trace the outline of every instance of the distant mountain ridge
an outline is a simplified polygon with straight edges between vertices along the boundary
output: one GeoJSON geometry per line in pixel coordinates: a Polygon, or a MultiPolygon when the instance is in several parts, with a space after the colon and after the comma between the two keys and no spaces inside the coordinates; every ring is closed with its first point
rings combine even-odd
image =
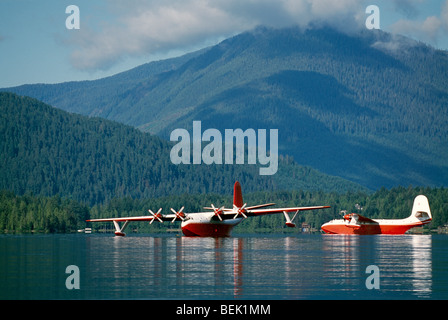
{"type": "Polygon", "coordinates": [[[278,29],[261,27],[228,39],[215,46],[182,57],[151,63],[111,77],[95,81],[71,82],[53,85],[28,85],[6,89],[19,94],[34,97],[58,108],[91,116],[98,116],[128,124],[168,139],[171,131],[177,128],[191,129],[193,120],[201,120],[203,128],[215,128],[221,130],[228,128],[279,129],[279,153],[293,156],[296,162],[361,184],[372,189],[400,185],[422,185],[439,186],[448,184],[448,103],[448,54],[404,38],[398,38],[377,30],[348,35],[329,28],[302,30],[297,27],[278,29]]]}

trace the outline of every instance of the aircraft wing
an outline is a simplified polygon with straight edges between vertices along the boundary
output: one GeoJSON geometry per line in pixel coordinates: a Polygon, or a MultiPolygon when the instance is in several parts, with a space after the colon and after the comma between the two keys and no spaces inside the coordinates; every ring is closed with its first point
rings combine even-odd
{"type": "MultiPolygon", "coordinates": [[[[241,208],[234,207],[233,209],[223,209],[220,214],[222,215],[224,219],[230,219],[235,218],[239,216],[247,217],[267,215],[270,214],[277,214],[282,213],[286,215],[291,212],[295,212],[296,215],[300,211],[313,210],[330,208],[330,206],[322,206],[300,207],[277,208],[265,209],[258,209],[267,205],[258,205],[260,206],[246,207],[244,206],[241,208]]],[[[268,205],[273,205],[272,203],[268,205]]]]}
{"type": "Polygon", "coordinates": [[[248,218],[250,216],[258,216],[270,214],[275,214],[287,212],[296,212],[300,211],[313,210],[330,208],[330,206],[313,206],[309,207],[297,207],[279,208],[263,209],[247,210],[246,216],[247,214],[248,218]]]}
{"type": "MultiPolygon", "coordinates": [[[[300,207],[277,208],[265,209],[251,209],[255,207],[250,207],[247,209],[245,209],[244,206],[241,208],[234,208],[234,212],[225,211],[221,213],[227,219],[234,219],[240,216],[247,218],[251,216],[259,216],[271,214],[276,214],[283,213],[286,220],[286,226],[291,227],[295,227],[293,221],[297,215],[300,211],[313,210],[330,208],[330,206],[322,206],[300,207]],[[292,213],[290,212],[295,212],[294,216],[291,219],[287,213],[292,213]]],[[[255,206],[258,208],[263,206],[255,206]]]]}
{"type": "MultiPolygon", "coordinates": [[[[150,221],[154,220],[154,216],[138,216],[134,217],[119,217],[111,218],[97,219],[93,219],[85,220],[88,222],[110,222],[114,221],[118,222],[133,221],[150,221]]],[[[163,220],[161,221],[166,221],[171,220],[167,218],[167,216],[162,216],[164,217],[159,217],[163,220]]],[[[174,216],[175,215],[170,215],[172,220],[174,216]]]]}
{"type": "Polygon", "coordinates": [[[361,223],[377,223],[377,222],[371,219],[358,214],[353,214],[354,219],[355,217],[356,222],[361,223]]]}
{"type": "Polygon", "coordinates": [[[161,209],[155,213],[150,210],[147,210],[152,214],[145,216],[125,217],[105,218],[95,219],[85,220],[88,222],[111,222],[109,221],[116,222],[125,222],[125,223],[133,221],[149,221],[151,224],[155,219],[161,222],[166,221],[173,221],[179,219],[179,220],[183,219],[184,212],[182,212],[183,208],[177,212],[172,209],[171,210],[175,213],[173,214],[161,215],[161,209]]]}
{"type": "Polygon", "coordinates": [[[109,218],[91,219],[85,221],[90,222],[113,222],[116,230],[114,235],[121,236],[125,236],[124,230],[129,223],[135,221],[147,221],[151,224],[156,221],[162,222],[171,220],[173,222],[178,219],[183,220],[185,215],[182,211],[183,208],[177,212],[172,209],[175,214],[161,215],[161,209],[155,213],[150,210],[148,210],[151,214],[151,216],[122,217],[109,218]],[[125,222],[120,226],[119,222],[125,222]]]}

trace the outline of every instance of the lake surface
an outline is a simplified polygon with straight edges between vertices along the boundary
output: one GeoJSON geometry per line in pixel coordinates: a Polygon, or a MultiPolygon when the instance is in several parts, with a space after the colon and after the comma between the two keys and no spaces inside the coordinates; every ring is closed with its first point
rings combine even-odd
{"type": "Polygon", "coordinates": [[[129,235],[125,237],[115,237],[110,234],[73,234],[69,235],[0,235],[0,299],[201,299],[287,300],[292,299],[448,299],[448,235],[381,235],[369,236],[308,234],[288,236],[284,235],[235,235],[229,238],[191,238],[174,235],[129,235]],[[72,285],[79,279],[79,289],[68,289],[65,281],[70,277],[72,285]],[[66,272],[66,268],[71,265],[78,267],[79,273],[66,272]],[[377,266],[377,272],[365,272],[369,266],[377,266]],[[379,284],[379,288],[368,289],[366,284],[379,284]]]}

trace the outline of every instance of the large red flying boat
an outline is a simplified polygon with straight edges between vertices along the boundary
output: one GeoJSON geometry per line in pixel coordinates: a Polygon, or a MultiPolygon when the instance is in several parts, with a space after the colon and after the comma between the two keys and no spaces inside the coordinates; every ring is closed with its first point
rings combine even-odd
{"type": "Polygon", "coordinates": [[[204,207],[209,211],[188,213],[183,212],[184,206],[178,211],[171,208],[172,213],[164,215],[161,208],[155,213],[149,209],[150,216],[128,217],[121,217],[101,219],[91,219],[86,221],[91,222],[113,222],[116,230],[115,236],[125,236],[124,230],[128,226],[129,222],[136,221],[147,221],[151,224],[155,221],[162,223],[166,221],[173,223],[177,221],[181,221],[181,230],[185,236],[216,237],[222,237],[229,236],[234,227],[249,217],[283,213],[288,227],[295,227],[293,220],[300,211],[330,208],[329,206],[293,207],[264,209],[275,204],[271,203],[249,206],[244,203],[240,184],[237,180],[234,185],[233,208],[215,207],[212,203],[210,207],[204,207]],[[291,220],[289,213],[294,213],[291,220]]]}

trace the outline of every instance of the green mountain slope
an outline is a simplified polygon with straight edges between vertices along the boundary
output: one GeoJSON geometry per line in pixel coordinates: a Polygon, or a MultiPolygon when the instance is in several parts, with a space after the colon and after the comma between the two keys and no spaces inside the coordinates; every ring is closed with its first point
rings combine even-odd
{"type": "Polygon", "coordinates": [[[279,149],[282,154],[293,156],[297,163],[315,168],[329,174],[343,177],[373,189],[398,185],[422,185],[439,186],[448,184],[448,164],[445,160],[448,156],[448,54],[404,38],[396,38],[380,31],[368,31],[354,35],[347,35],[328,28],[303,31],[297,28],[278,29],[258,28],[223,41],[217,45],[192,55],[153,63],[103,80],[52,85],[30,85],[8,89],[17,93],[32,96],[61,109],[84,114],[98,116],[128,124],[168,139],[171,131],[177,128],[191,129],[193,120],[202,120],[202,128],[215,128],[221,130],[228,128],[279,129],[279,149]]]}
{"type": "Polygon", "coordinates": [[[282,158],[279,163],[279,173],[274,176],[260,176],[256,165],[175,165],[170,162],[170,151],[174,144],[138,130],[130,126],[99,118],[91,118],[66,112],[52,107],[32,98],[18,96],[11,93],[0,93],[0,182],[0,189],[11,190],[18,194],[30,193],[47,196],[60,195],[90,204],[102,203],[113,198],[129,196],[135,198],[202,193],[232,194],[235,179],[243,184],[246,192],[263,190],[296,189],[335,191],[362,190],[362,187],[339,178],[328,176],[309,168],[299,166],[290,159],[282,158]]]}

